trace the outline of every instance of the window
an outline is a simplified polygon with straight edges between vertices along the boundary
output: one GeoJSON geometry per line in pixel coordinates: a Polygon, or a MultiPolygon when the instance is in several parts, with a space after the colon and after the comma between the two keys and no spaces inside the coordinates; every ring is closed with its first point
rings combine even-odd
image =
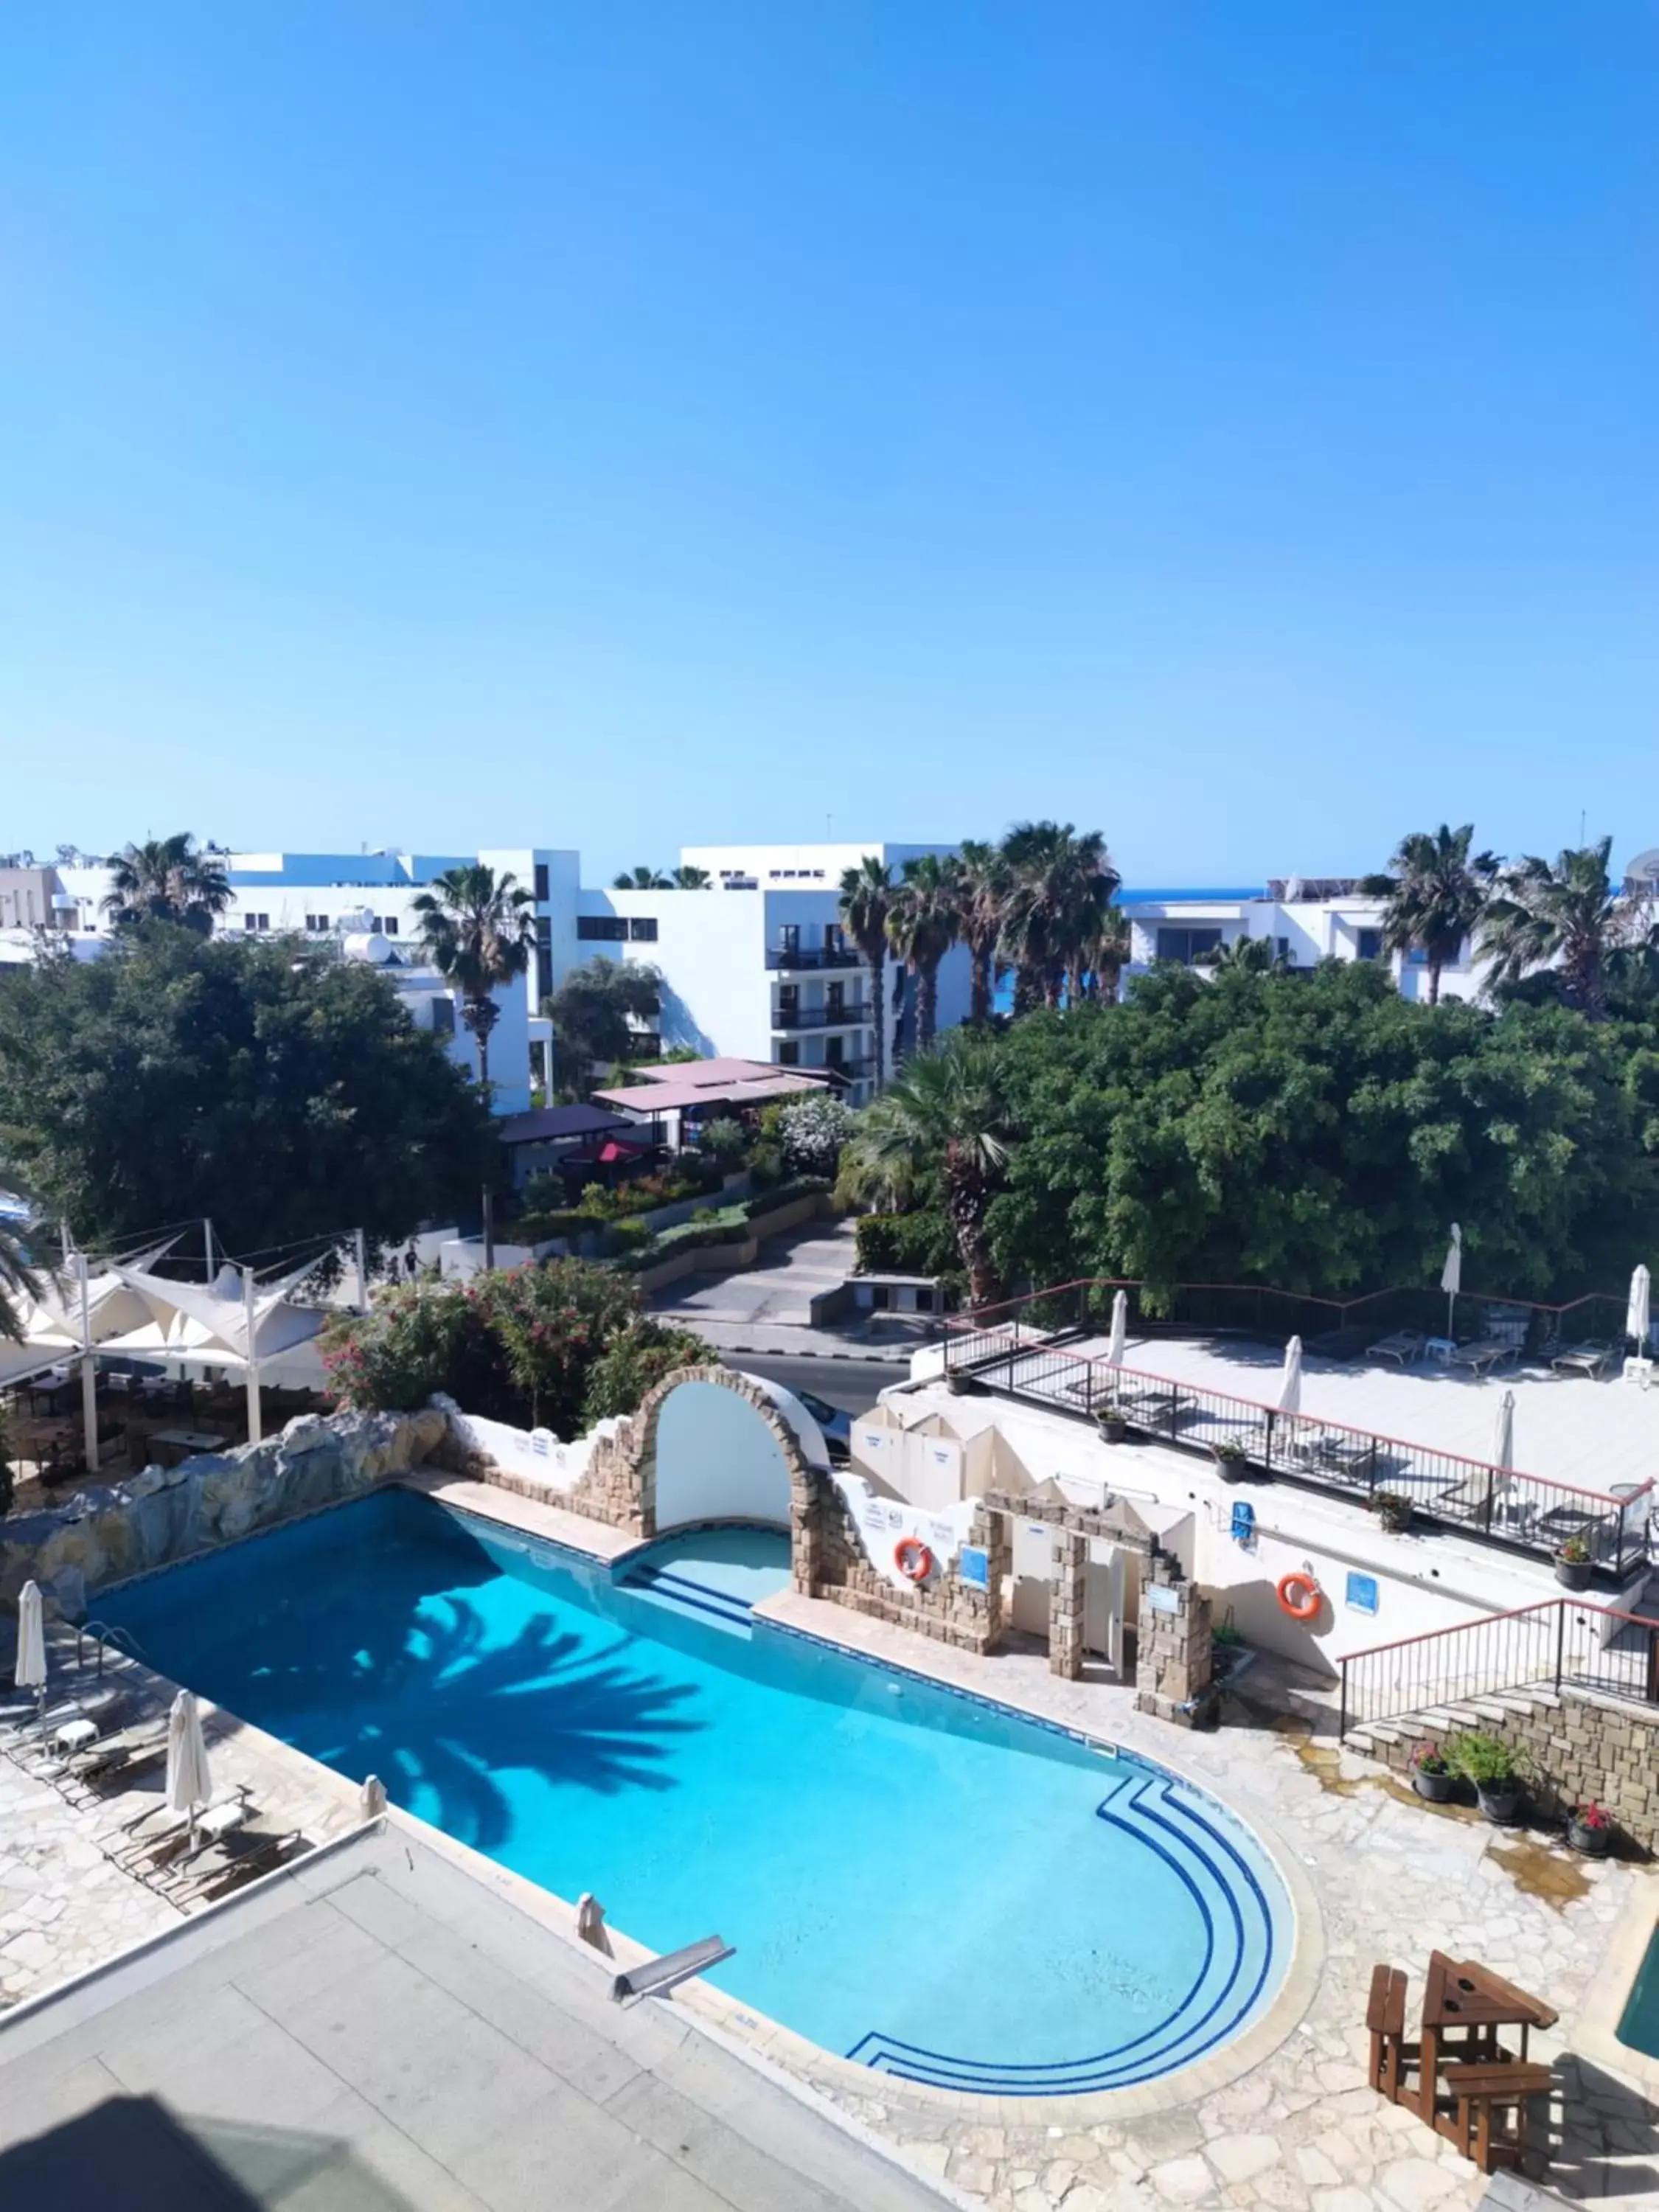
{"type": "Polygon", "coordinates": [[[583,941],[624,941],[629,934],[626,920],[621,916],[603,915],[581,915],[577,918],[577,938],[583,941]]]}
{"type": "Polygon", "coordinates": [[[1159,927],[1156,933],[1156,959],[1190,966],[1200,954],[1218,948],[1223,941],[1223,932],[1218,927],[1159,927]]]}
{"type": "Polygon", "coordinates": [[[456,1024],[454,1002],[452,997],[440,995],[433,998],[431,1028],[435,1034],[448,1036],[454,1035],[456,1024]]]}
{"type": "Polygon", "coordinates": [[[550,872],[548,865],[544,863],[536,863],[533,869],[534,884],[534,899],[538,904],[546,904],[550,898],[550,872]]]}
{"type": "Polygon", "coordinates": [[[245,931],[251,933],[268,932],[270,927],[269,915],[262,913],[246,912],[243,917],[245,931]]]}
{"type": "Polygon", "coordinates": [[[629,919],[629,935],[632,941],[656,942],[659,936],[658,918],[636,916],[629,919]]]}
{"type": "Polygon", "coordinates": [[[535,924],[536,953],[536,990],[538,1005],[550,994],[553,988],[553,972],[550,947],[551,940],[551,922],[550,917],[537,917],[535,924]]]}
{"type": "Polygon", "coordinates": [[[787,1041],[780,1043],[778,1049],[778,1064],[787,1066],[798,1066],[800,1063],[800,1047],[798,1042],[787,1041]]]}
{"type": "Polygon", "coordinates": [[[329,917],[325,913],[307,914],[305,923],[307,931],[314,933],[323,933],[328,932],[330,926],[329,917]]]}
{"type": "Polygon", "coordinates": [[[1280,935],[1275,940],[1277,958],[1281,964],[1287,966],[1293,964],[1290,940],[1287,936],[1280,935]]]}
{"type": "Polygon", "coordinates": [[[389,937],[396,937],[398,933],[398,922],[396,915],[388,915],[384,918],[381,933],[389,937]]]}
{"type": "Polygon", "coordinates": [[[1382,957],[1382,934],[1380,927],[1359,927],[1357,932],[1357,957],[1362,961],[1376,961],[1382,957]]]}

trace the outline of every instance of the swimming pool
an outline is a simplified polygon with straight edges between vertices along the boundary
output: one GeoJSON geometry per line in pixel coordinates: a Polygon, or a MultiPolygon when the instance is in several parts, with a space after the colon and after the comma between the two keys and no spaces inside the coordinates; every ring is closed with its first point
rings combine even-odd
{"type": "Polygon", "coordinates": [[[1288,1964],[1291,1915],[1278,1873],[1257,1841],[1217,1802],[1155,1766],[748,1617],[750,1604],[787,1579],[787,1540],[762,1530],[712,1530],[670,1540],[610,1569],[408,1492],[388,1491],[106,1595],[100,1614],[131,1631],[156,1668],[350,1777],[379,1773],[394,1802],[568,1899],[592,1889],[626,1934],[662,1950],[718,1931],[736,1950],[708,1978],[732,1996],[831,2051],[884,2072],[944,2087],[1009,2094],[1068,2094],[1138,2083],[1205,2055],[1262,2012],[1288,1964]]]}

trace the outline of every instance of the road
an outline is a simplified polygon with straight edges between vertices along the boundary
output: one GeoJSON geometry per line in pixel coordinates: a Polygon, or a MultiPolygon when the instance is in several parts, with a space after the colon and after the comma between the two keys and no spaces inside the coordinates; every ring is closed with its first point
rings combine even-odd
{"type": "Polygon", "coordinates": [[[870,1409],[881,1389],[904,1378],[907,1371],[903,1364],[817,1358],[775,1358],[733,1352],[724,1355],[728,1364],[780,1383],[793,1391],[805,1390],[855,1416],[870,1409]]]}

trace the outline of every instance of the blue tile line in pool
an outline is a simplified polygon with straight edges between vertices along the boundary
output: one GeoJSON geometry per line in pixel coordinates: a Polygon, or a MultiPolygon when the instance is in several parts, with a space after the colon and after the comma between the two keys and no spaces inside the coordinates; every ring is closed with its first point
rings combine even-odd
{"type": "Polygon", "coordinates": [[[619,1577],[623,1586],[707,1615],[726,1626],[749,1631],[752,1630],[752,1604],[716,1587],[665,1568],[642,1565],[619,1577]]]}
{"type": "Polygon", "coordinates": [[[848,2057],[898,2077],[934,2086],[1013,2096],[1067,2094],[1127,2087],[1194,2062],[1224,2040],[1252,2010],[1274,1960],[1274,1930],[1272,1910],[1253,1870],[1215,1823],[1197,1812],[1180,1783],[1149,1774],[1127,1775],[1097,1809],[1097,1817],[1133,1835],[1167,1863],[1193,1898],[1206,1929],[1205,1955],[1190,1986],[1165,2018],[1127,2043],[1076,2060],[1028,2064],[976,2061],[927,2049],[872,2031],[848,2051],[848,2057]],[[1260,1915],[1261,1955],[1248,1990],[1228,2008],[1254,1948],[1233,1883],[1218,1861],[1224,1854],[1260,1915]],[[1231,1923],[1220,1970],[1221,1984],[1196,2021],[1185,2018],[1204,1995],[1217,1959],[1218,1931],[1212,1895],[1222,1899],[1231,1923]],[[1177,1816],[1200,1833],[1189,1835],[1167,1816],[1177,1816]]]}

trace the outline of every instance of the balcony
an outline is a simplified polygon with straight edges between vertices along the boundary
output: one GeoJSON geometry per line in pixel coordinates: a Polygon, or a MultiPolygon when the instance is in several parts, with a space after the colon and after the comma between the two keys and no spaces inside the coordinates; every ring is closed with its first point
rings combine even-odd
{"type": "Polygon", "coordinates": [[[842,1006],[778,1007],[772,1015],[773,1031],[787,1033],[808,1030],[833,1029],[866,1025],[874,1018],[869,1004],[842,1006]]]}
{"type": "Polygon", "coordinates": [[[856,969],[863,964],[861,955],[855,949],[845,947],[802,947],[783,945],[767,947],[764,963],[770,971],[804,971],[856,969]]]}

